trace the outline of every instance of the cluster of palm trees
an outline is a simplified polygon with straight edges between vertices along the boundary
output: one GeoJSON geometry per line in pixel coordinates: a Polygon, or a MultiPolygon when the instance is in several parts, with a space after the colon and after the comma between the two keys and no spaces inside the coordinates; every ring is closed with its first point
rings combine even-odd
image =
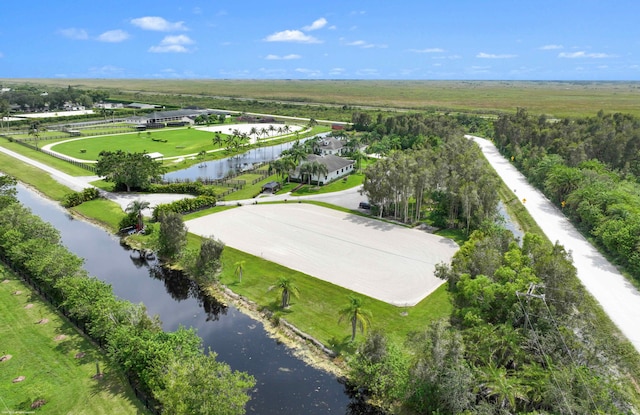
{"type": "Polygon", "coordinates": [[[286,134],[292,131],[290,126],[286,125],[276,128],[273,124],[260,129],[256,127],[252,127],[248,132],[244,132],[237,129],[230,129],[230,133],[225,137],[219,132],[215,132],[211,143],[216,147],[222,147],[223,143],[228,151],[237,151],[240,147],[250,143],[252,136],[259,140],[262,136],[264,138],[276,135],[281,135],[286,134]]]}
{"type": "Polygon", "coordinates": [[[326,176],[328,173],[328,169],[326,165],[318,161],[309,161],[311,162],[306,162],[300,165],[299,170],[301,181],[304,181],[305,176],[308,180],[308,184],[311,185],[312,177],[315,176],[316,178],[316,183],[320,185],[320,179],[322,175],[326,176]]]}

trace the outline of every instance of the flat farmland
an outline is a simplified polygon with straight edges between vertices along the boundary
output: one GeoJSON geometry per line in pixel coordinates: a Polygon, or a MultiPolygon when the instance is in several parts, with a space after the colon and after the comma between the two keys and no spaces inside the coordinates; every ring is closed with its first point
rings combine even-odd
{"type": "Polygon", "coordinates": [[[422,110],[458,111],[493,114],[500,112],[515,112],[518,107],[525,108],[531,113],[557,117],[594,115],[601,109],[607,112],[622,112],[640,115],[640,82],[542,81],[444,81],[414,80],[382,81],[356,80],[182,80],[98,79],[12,79],[5,82],[41,84],[61,87],[102,88],[118,91],[118,95],[123,97],[137,93],[142,95],[139,99],[150,101],[160,100],[173,95],[190,95],[206,102],[206,98],[260,99],[299,104],[317,104],[343,106],[357,105],[371,107],[422,110]]]}

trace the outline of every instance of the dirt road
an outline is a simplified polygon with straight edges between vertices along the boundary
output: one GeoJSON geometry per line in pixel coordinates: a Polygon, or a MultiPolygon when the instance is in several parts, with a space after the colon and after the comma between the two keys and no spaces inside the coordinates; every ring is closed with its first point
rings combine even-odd
{"type": "Polygon", "coordinates": [[[466,136],[478,144],[489,162],[509,188],[515,189],[517,195],[533,218],[547,236],[553,242],[557,241],[571,251],[579,278],[588,291],[600,304],[609,317],[640,353],[640,292],[628,281],[581,235],[558,209],[540,192],[531,186],[523,175],[500,154],[495,146],[488,140],[473,136],[466,136]]]}

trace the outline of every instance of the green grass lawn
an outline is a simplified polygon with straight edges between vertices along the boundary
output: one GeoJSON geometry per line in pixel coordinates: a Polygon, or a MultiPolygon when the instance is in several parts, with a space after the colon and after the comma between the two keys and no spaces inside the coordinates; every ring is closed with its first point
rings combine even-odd
{"type": "Polygon", "coordinates": [[[1,171],[15,177],[20,181],[34,187],[51,199],[58,201],[62,200],[66,194],[73,192],[67,187],[60,184],[52,178],[48,174],[37,168],[18,161],[10,156],[0,153],[0,161],[1,171]]]}
{"type": "Polygon", "coordinates": [[[125,215],[120,205],[110,200],[104,199],[97,199],[85,202],[78,206],[71,208],[71,209],[89,220],[94,221],[107,228],[112,232],[116,233],[119,229],[119,223],[125,215]]]}
{"type": "Polygon", "coordinates": [[[0,363],[0,413],[32,413],[31,404],[39,398],[47,401],[36,413],[89,415],[102,414],[144,414],[148,413],[136,398],[121,372],[110,363],[102,352],[75,329],[48,304],[42,300],[17,278],[4,269],[0,267],[0,280],[8,280],[0,284],[0,355],[12,355],[11,359],[0,363]],[[104,374],[103,378],[96,380],[91,377],[96,374],[96,361],[104,374]],[[24,381],[15,384],[11,380],[24,375],[24,381]],[[81,358],[74,357],[81,352],[86,354],[81,358]],[[44,324],[37,323],[44,319],[49,320],[44,324]],[[32,308],[25,308],[27,304],[33,304],[32,308]],[[56,340],[61,334],[67,337],[56,340]],[[17,291],[21,291],[20,295],[13,295],[17,291]]]}
{"type": "MultiPolygon", "coordinates": [[[[5,148],[50,166],[72,176],[89,176],[94,174],[94,173],[65,161],[56,158],[31,148],[12,142],[0,138],[0,145],[5,148]]],[[[54,141],[48,141],[47,143],[60,141],[58,140],[54,141]]],[[[14,164],[16,163],[15,159],[11,158],[14,164]]]]}
{"type": "Polygon", "coordinates": [[[322,186],[310,185],[306,184],[299,188],[294,192],[292,192],[292,196],[301,196],[305,195],[329,193],[345,190],[361,185],[364,180],[364,174],[357,172],[344,177],[346,178],[339,179],[322,186]]]}
{"type": "Polygon", "coordinates": [[[52,150],[56,151],[69,156],[89,160],[97,160],[101,151],[106,150],[110,151],[123,150],[130,152],[159,152],[168,157],[197,153],[201,151],[209,151],[220,147],[213,145],[212,141],[214,133],[187,128],[165,129],[139,133],[135,132],[112,135],[92,137],[81,140],[72,141],[55,145],[52,150]],[[154,139],[161,140],[166,140],[166,142],[153,141],[154,139]]]}
{"type": "MultiPolygon", "coordinates": [[[[228,286],[231,290],[252,300],[260,306],[267,308],[338,352],[352,353],[356,346],[350,343],[350,326],[346,323],[338,324],[338,310],[347,305],[349,295],[359,295],[352,291],[232,248],[226,247],[223,256],[223,271],[220,278],[222,283],[228,286]],[[291,279],[300,291],[299,298],[292,298],[291,307],[286,310],[279,309],[279,294],[277,290],[269,291],[269,287],[274,284],[281,275],[291,279]],[[242,283],[238,281],[234,264],[239,261],[245,261],[242,283]]],[[[449,316],[452,310],[452,305],[447,290],[442,286],[414,307],[398,307],[365,296],[364,306],[373,314],[372,329],[381,329],[400,344],[410,332],[424,329],[433,320],[449,316]]]]}

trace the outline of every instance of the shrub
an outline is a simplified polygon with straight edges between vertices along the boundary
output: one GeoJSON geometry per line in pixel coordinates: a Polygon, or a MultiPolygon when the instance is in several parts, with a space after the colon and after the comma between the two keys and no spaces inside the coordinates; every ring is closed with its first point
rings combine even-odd
{"type": "Polygon", "coordinates": [[[93,187],[89,188],[85,188],[82,192],[74,192],[66,195],[62,201],[62,205],[67,208],[77,206],[87,201],[96,199],[100,197],[100,193],[98,189],[93,187]]]}

